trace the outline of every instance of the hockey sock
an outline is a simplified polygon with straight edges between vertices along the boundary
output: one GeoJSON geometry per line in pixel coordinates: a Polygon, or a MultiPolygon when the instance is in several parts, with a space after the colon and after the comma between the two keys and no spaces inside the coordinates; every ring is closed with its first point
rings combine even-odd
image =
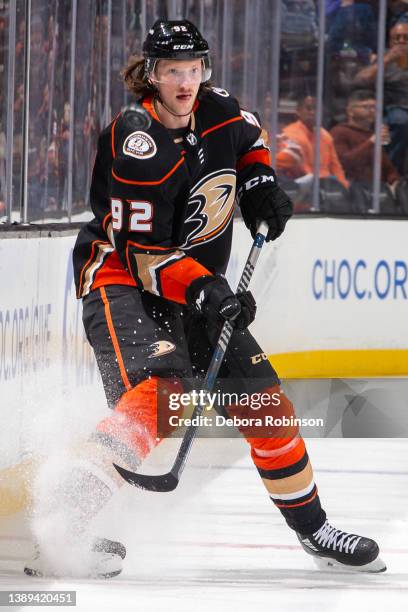
{"type": "MultiPolygon", "coordinates": [[[[106,445],[108,445],[116,452],[131,466],[136,464],[143,460],[160,441],[157,432],[157,423],[158,407],[162,401],[167,409],[168,403],[168,397],[170,393],[182,393],[182,384],[176,379],[167,379],[156,377],[152,377],[143,381],[133,388],[123,394],[112,415],[102,421],[98,424],[96,437],[106,445]]],[[[170,432],[161,431],[162,437],[170,432]]]]}
{"type": "MultiPolygon", "coordinates": [[[[321,527],[327,517],[321,506],[311,466],[304,442],[299,433],[297,425],[281,426],[264,438],[246,436],[247,440],[251,446],[251,456],[272,501],[280,511],[289,526],[297,532],[303,534],[312,533],[321,527]]],[[[280,399],[279,409],[274,413],[281,417],[286,416],[290,422],[290,417],[295,415],[293,406],[277,385],[264,391],[273,395],[279,393],[280,399]]]]}
{"type": "Polygon", "coordinates": [[[64,523],[64,535],[67,541],[76,541],[81,538],[86,531],[91,520],[95,517],[111,498],[114,492],[118,489],[118,485],[101,468],[90,461],[82,460],[74,460],[66,466],[61,475],[61,480],[56,483],[49,483],[48,490],[43,492],[42,502],[37,507],[37,519],[45,519],[51,530],[57,522],[64,523]]]}

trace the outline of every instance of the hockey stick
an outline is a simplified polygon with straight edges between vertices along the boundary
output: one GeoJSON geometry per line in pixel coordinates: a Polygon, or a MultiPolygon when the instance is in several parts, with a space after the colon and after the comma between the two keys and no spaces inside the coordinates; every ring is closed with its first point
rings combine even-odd
{"type": "MultiPolygon", "coordinates": [[[[158,492],[168,492],[173,490],[177,487],[193,442],[198,429],[198,425],[190,425],[185,433],[174,463],[170,471],[162,475],[147,475],[135,473],[113,463],[113,465],[118,472],[128,483],[141,489],[158,492]]],[[[204,393],[211,392],[214,386],[233,331],[233,325],[227,320],[224,324],[203,384],[204,393]]],[[[239,282],[237,292],[247,291],[256,264],[268,230],[267,222],[261,222],[239,282]]],[[[205,407],[205,403],[196,406],[192,414],[192,422],[199,422],[199,418],[205,407]]]]}

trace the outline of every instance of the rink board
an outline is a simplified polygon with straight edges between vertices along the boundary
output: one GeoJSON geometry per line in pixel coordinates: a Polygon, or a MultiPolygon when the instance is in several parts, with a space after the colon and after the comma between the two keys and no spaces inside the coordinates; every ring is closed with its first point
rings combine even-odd
{"type": "MultiPolygon", "coordinates": [[[[405,237],[408,226],[407,222],[391,220],[361,220],[316,218],[291,220],[281,238],[265,248],[251,286],[257,300],[259,313],[251,329],[283,378],[298,378],[386,376],[408,376],[408,329],[405,322],[408,294],[408,244],[405,237]]],[[[237,223],[235,228],[234,247],[229,270],[231,285],[236,286],[251,240],[244,225],[237,223]]]]}
{"type": "MultiPolygon", "coordinates": [[[[283,237],[264,247],[251,286],[259,307],[256,320],[251,329],[283,378],[385,376],[408,375],[408,335],[405,316],[408,296],[408,244],[406,240],[407,222],[390,220],[346,220],[322,218],[308,219],[295,218],[289,223],[283,237]]],[[[62,359],[67,378],[79,385],[94,377],[89,371],[93,358],[84,338],[81,319],[81,305],[75,300],[71,256],[76,235],[48,238],[0,239],[0,280],[3,290],[0,303],[0,382],[7,382],[46,369],[54,359],[62,359]]],[[[228,276],[232,286],[236,286],[251,244],[249,233],[240,220],[235,223],[233,248],[228,276]]]]}

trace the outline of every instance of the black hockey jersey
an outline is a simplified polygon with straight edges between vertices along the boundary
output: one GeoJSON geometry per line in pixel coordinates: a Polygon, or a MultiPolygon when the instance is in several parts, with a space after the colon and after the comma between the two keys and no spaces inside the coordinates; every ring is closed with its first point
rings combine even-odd
{"type": "Polygon", "coordinates": [[[74,271],[78,297],[82,297],[98,287],[110,284],[129,284],[181,303],[185,303],[185,292],[192,280],[204,274],[225,272],[229,260],[232,237],[232,222],[236,189],[245,181],[261,182],[263,178],[272,176],[266,136],[254,114],[240,109],[238,102],[224,90],[214,88],[195,103],[190,124],[181,144],[174,141],[172,133],[163,126],[155,112],[151,96],[140,101],[153,118],[148,131],[131,131],[121,114],[100,134],[93,173],[90,197],[95,218],[81,229],[74,250],[74,271]]]}

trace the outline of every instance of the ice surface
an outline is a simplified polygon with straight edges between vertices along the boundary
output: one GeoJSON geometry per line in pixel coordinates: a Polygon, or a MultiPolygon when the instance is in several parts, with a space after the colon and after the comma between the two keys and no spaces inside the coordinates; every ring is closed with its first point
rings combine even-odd
{"type": "MultiPolygon", "coordinates": [[[[408,440],[315,439],[307,441],[321,498],[331,521],[341,528],[373,537],[379,542],[388,570],[385,574],[369,575],[321,572],[301,549],[294,534],[286,527],[279,513],[269,500],[248,455],[246,443],[240,440],[202,440],[197,441],[178,489],[171,493],[160,494],[141,492],[127,485],[100,516],[96,526],[100,534],[124,542],[128,551],[123,574],[110,581],[78,581],[33,579],[22,575],[22,560],[1,560],[0,590],[69,589],[77,591],[77,610],[82,612],[94,610],[173,611],[252,611],[261,607],[279,612],[307,611],[387,612],[406,609],[408,600],[408,440]]],[[[168,440],[143,467],[145,472],[167,468],[180,441],[168,440]]]]}

